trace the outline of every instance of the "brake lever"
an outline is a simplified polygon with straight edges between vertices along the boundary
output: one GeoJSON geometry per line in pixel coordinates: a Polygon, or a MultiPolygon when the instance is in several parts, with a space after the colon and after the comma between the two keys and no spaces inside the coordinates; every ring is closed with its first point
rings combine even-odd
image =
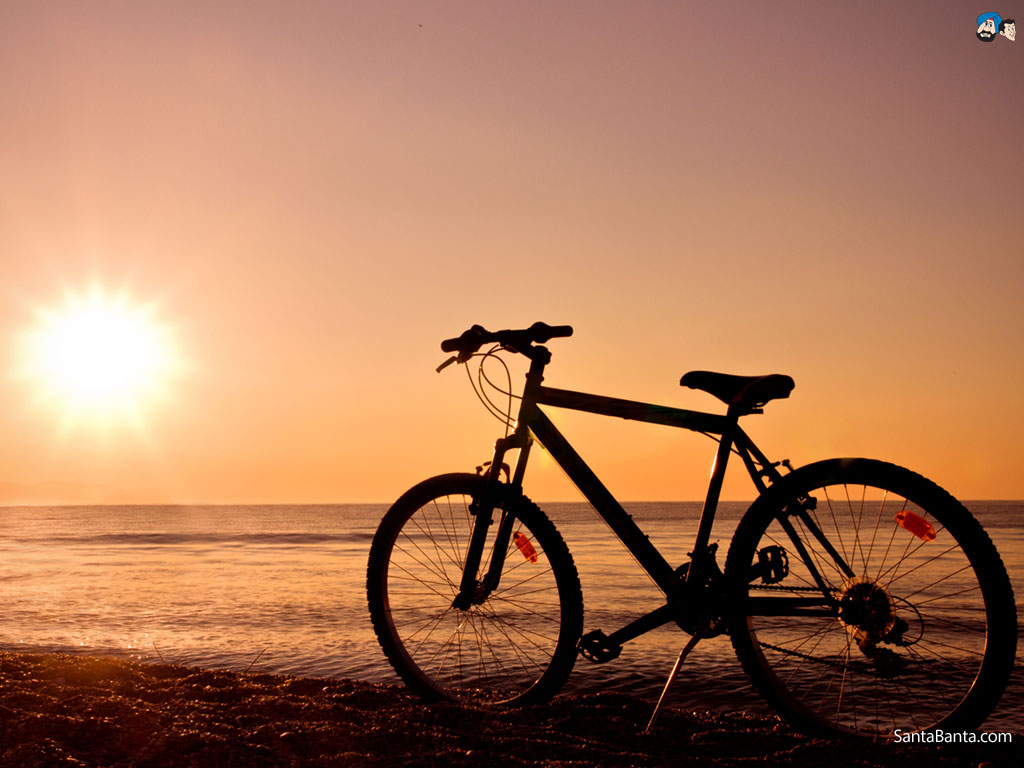
{"type": "Polygon", "coordinates": [[[458,361],[458,356],[452,356],[442,363],[436,368],[436,372],[438,373],[442,372],[445,368],[454,363],[458,361]]]}

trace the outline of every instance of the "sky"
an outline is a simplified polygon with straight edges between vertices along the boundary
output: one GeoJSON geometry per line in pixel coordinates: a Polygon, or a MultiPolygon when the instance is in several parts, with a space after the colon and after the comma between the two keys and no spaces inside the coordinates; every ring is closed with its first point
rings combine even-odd
{"type": "MultiPolygon", "coordinates": [[[[1021,212],[1024,207],[1024,40],[977,41],[974,18],[988,9],[1024,19],[1024,4],[925,3],[447,2],[57,2],[5,3],[0,9],[0,352],[0,504],[387,502],[427,475],[472,469],[487,458],[502,427],[478,405],[460,368],[436,374],[441,341],[477,323],[496,330],[542,321],[575,326],[574,337],[552,341],[551,386],[715,412],[723,408],[713,397],[677,386],[690,369],[793,376],[796,390],[744,424],[768,456],[800,464],[834,456],[866,455],[910,466],[964,499],[1024,498],[1017,437],[1024,432],[1024,326],[1021,212]],[[145,320],[166,356],[144,391],[99,409],[71,403],[29,362],[39,331],[91,297],[145,320]]],[[[560,411],[552,417],[616,495],[625,500],[702,499],[715,445],[684,431],[560,411]]],[[[579,498],[549,458],[537,452],[525,490],[540,501],[579,498]]],[[[751,483],[736,466],[723,497],[751,498],[751,483]]]]}

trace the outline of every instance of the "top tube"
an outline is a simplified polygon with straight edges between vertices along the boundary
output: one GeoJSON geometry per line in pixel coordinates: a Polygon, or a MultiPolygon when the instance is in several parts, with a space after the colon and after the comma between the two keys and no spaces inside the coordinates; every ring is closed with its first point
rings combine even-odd
{"type": "Polygon", "coordinates": [[[714,434],[723,434],[736,420],[726,416],[639,402],[548,387],[538,386],[535,401],[538,405],[547,405],[643,422],[652,423],[714,434]]]}

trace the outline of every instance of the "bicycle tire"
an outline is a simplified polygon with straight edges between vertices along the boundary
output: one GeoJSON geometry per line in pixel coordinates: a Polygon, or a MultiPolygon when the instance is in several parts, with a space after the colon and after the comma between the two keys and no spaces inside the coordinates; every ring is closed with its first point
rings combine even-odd
{"type": "MultiPolygon", "coordinates": [[[[485,601],[464,611],[451,605],[459,590],[464,555],[473,519],[468,506],[484,489],[485,478],[470,474],[447,474],[428,479],[406,492],[384,515],[371,545],[367,574],[367,597],[372,624],[379,643],[395,671],[412,691],[429,700],[443,699],[491,704],[532,704],[546,701],[562,687],[574,666],[583,618],[582,594],[575,563],[556,528],[534,502],[499,485],[495,521],[501,512],[515,516],[514,532],[523,533],[534,553],[510,540],[501,581],[485,601]]],[[[488,544],[478,574],[486,573],[491,558],[488,544]]]]}
{"type": "Polygon", "coordinates": [[[818,735],[890,739],[894,731],[974,731],[993,710],[1005,690],[1014,662],[1018,624],[1012,589],[1004,566],[987,533],[962,504],[936,484],[902,467],[868,459],[834,459],[806,466],[783,478],[758,498],[739,523],[725,565],[730,632],[736,655],[757,689],[778,713],[799,729],[818,735]],[[831,616],[770,616],[749,597],[823,595],[810,569],[781,525],[782,518],[789,520],[838,605],[831,616]],[[850,564],[853,575],[844,574],[801,518],[787,513],[798,499],[816,498],[817,508],[806,513],[850,564]],[[783,546],[788,557],[788,574],[776,583],[765,583],[757,551],[770,546],[783,546]]]}

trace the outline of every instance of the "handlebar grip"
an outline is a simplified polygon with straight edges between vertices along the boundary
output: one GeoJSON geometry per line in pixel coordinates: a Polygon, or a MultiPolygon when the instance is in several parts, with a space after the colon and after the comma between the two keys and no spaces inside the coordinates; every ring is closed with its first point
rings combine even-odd
{"type": "Polygon", "coordinates": [[[560,326],[555,326],[549,327],[549,338],[569,337],[573,335],[574,330],[572,326],[566,325],[562,325],[560,326]]]}
{"type": "Polygon", "coordinates": [[[541,344],[545,343],[552,338],[572,336],[573,328],[567,325],[561,326],[550,326],[542,322],[536,322],[529,328],[525,332],[532,342],[541,344]]]}
{"type": "Polygon", "coordinates": [[[445,340],[441,343],[441,349],[445,352],[474,352],[487,341],[490,335],[482,326],[474,325],[469,329],[462,333],[459,337],[445,340]]]}

